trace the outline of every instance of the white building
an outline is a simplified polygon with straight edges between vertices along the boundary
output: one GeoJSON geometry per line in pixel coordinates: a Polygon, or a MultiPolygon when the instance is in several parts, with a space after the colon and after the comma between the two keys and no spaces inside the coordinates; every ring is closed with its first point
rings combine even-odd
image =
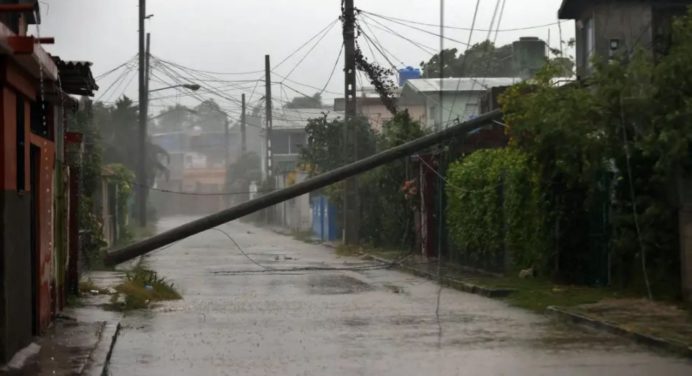
{"type": "Polygon", "coordinates": [[[454,124],[455,120],[466,121],[480,115],[482,98],[490,88],[510,86],[521,81],[521,79],[512,77],[488,78],[462,77],[464,78],[446,78],[412,79],[407,81],[402,90],[401,98],[413,102],[417,99],[424,101],[426,114],[424,126],[438,130],[444,129],[454,124]]]}

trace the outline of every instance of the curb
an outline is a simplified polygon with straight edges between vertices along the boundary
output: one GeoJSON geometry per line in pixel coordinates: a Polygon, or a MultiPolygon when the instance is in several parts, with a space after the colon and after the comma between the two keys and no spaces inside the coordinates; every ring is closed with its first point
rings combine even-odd
{"type": "Polygon", "coordinates": [[[97,344],[91,355],[87,365],[81,375],[98,376],[103,376],[107,375],[107,371],[110,360],[116,341],[121,329],[121,323],[108,322],[104,326],[97,344]]]}
{"type": "MultiPolygon", "coordinates": [[[[443,277],[440,282],[444,285],[461,291],[491,298],[503,298],[508,296],[515,292],[515,289],[503,288],[489,288],[447,277],[443,277]]],[[[432,273],[420,270],[416,268],[396,263],[391,260],[384,259],[380,257],[365,253],[362,254],[369,258],[382,263],[390,264],[397,269],[414,275],[420,277],[435,281],[438,280],[437,276],[432,273]]]]}
{"type": "Polygon", "coordinates": [[[603,330],[610,333],[628,338],[645,345],[663,349],[692,359],[692,347],[675,340],[665,339],[651,335],[645,334],[631,330],[610,322],[593,318],[582,314],[568,311],[559,307],[551,306],[547,308],[548,312],[559,318],[565,319],[573,323],[586,325],[596,329],[603,330]]]}

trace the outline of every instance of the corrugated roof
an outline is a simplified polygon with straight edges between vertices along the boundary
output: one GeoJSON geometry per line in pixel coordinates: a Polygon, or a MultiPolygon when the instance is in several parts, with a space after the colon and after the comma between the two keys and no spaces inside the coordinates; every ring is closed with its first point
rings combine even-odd
{"type": "Polygon", "coordinates": [[[62,89],[65,93],[77,95],[92,96],[94,95],[94,91],[98,90],[98,86],[96,83],[91,71],[92,62],[82,61],[63,61],[60,57],[52,56],[53,60],[56,64],[59,72],[60,82],[62,89]]]}
{"type": "Polygon", "coordinates": [[[462,78],[430,79],[412,79],[407,81],[405,85],[417,92],[427,93],[434,92],[467,92],[474,91],[483,92],[490,88],[495,87],[508,86],[520,82],[521,78],[503,77],[496,78],[474,77],[464,77],[462,78]]]}

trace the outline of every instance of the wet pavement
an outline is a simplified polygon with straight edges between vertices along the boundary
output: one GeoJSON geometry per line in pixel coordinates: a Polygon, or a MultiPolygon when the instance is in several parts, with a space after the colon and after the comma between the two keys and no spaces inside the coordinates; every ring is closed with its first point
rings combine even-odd
{"type": "MultiPolygon", "coordinates": [[[[381,264],[354,258],[338,258],[332,249],[319,245],[311,245],[246,224],[236,222],[219,227],[234,239],[218,231],[209,231],[182,241],[145,259],[147,264],[173,282],[183,296],[183,300],[163,303],[151,310],[128,313],[121,322],[123,326],[112,356],[109,372],[115,375],[513,375],[692,375],[692,361],[652,350],[615,336],[557,322],[552,319],[508,306],[503,302],[444,288],[440,292],[439,320],[436,314],[438,286],[432,282],[400,272],[381,268],[381,264]],[[240,252],[233,241],[238,243],[246,255],[240,252]]],[[[185,217],[161,220],[161,229],[184,223],[185,217]]]]}

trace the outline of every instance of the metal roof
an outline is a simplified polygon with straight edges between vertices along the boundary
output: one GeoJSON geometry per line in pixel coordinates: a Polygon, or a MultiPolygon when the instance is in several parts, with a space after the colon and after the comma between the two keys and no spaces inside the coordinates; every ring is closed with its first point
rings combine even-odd
{"type": "Polygon", "coordinates": [[[64,61],[57,56],[53,56],[53,60],[56,64],[58,68],[61,87],[64,92],[69,94],[89,96],[94,96],[94,91],[99,90],[91,71],[92,62],[80,61],[64,61]]]}
{"type": "Polygon", "coordinates": [[[447,78],[442,80],[434,78],[428,79],[412,79],[407,81],[405,86],[416,92],[426,93],[435,92],[483,92],[490,88],[495,87],[508,86],[520,82],[521,78],[503,77],[494,77],[490,78],[484,77],[464,77],[462,78],[447,78]]]}

